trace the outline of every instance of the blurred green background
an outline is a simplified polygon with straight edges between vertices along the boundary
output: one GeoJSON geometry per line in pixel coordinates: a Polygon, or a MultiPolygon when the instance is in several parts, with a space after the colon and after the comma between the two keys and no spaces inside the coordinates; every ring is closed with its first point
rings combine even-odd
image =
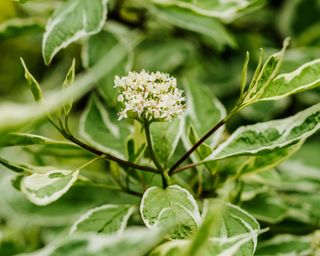
{"type": "MultiPolygon", "coordinates": [[[[32,96],[27,87],[19,57],[23,57],[27,64],[31,73],[38,79],[45,94],[60,87],[73,58],[76,58],[77,73],[95,63],[95,59],[84,59],[85,51],[97,49],[93,54],[97,59],[115,44],[121,43],[122,35],[127,35],[126,31],[138,31],[144,35],[144,41],[111,74],[98,83],[97,91],[111,109],[115,108],[115,93],[112,89],[114,74],[121,74],[128,70],[145,70],[167,72],[179,78],[186,77],[210,89],[229,110],[238,98],[242,66],[246,51],[250,51],[251,59],[249,74],[253,73],[258,60],[260,48],[265,48],[265,57],[281,48],[284,39],[289,36],[291,40],[281,71],[288,72],[306,62],[320,57],[320,0],[279,0],[259,1],[251,8],[238,15],[231,20],[227,20],[204,17],[188,11],[182,12],[174,8],[165,8],[157,6],[146,7],[139,1],[112,0],[109,4],[108,23],[104,31],[93,37],[88,41],[82,40],[73,44],[59,53],[50,66],[45,66],[41,54],[41,43],[46,23],[55,8],[63,2],[58,0],[30,0],[23,4],[9,0],[1,0],[0,7],[0,97],[1,103],[8,101],[19,102],[33,102],[32,96]]],[[[65,229],[83,209],[107,202],[138,200],[122,194],[104,194],[100,189],[81,186],[75,187],[61,200],[47,207],[38,207],[31,204],[16,190],[11,186],[12,174],[1,166],[0,179],[0,255],[4,256],[37,249],[57,235],[66,232],[65,229]]],[[[279,101],[258,103],[245,109],[227,126],[230,132],[238,126],[287,116],[316,103],[320,102],[320,87],[279,101]]],[[[40,147],[11,148],[1,149],[1,156],[38,165],[48,162],[57,166],[71,165],[79,166],[77,156],[83,156],[82,162],[86,160],[86,154],[78,151],[66,154],[59,149],[40,147]],[[70,154],[75,157],[65,157],[70,154]]],[[[305,235],[319,228],[320,216],[319,210],[320,198],[315,196],[313,205],[317,211],[310,222],[283,218],[273,225],[273,233],[289,233],[305,235]]],[[[293,158],[320,171],[320,135],[314,135],[293,158]]],[[[45,123],[39,122],[31,132],[59,139],[60,135],[45,123]]],[[[86,96],[76,104],[70,125],[76,130],[79,117],[86,101],[86,96]]],[[[100,180],[107,179],[103,174],[96,172],[93,177],[100,180]]],[[[31,131],[27,126],[24,131],[31,131]]],[[[96,165],[97,170],[102,166],[96,165]]]]}

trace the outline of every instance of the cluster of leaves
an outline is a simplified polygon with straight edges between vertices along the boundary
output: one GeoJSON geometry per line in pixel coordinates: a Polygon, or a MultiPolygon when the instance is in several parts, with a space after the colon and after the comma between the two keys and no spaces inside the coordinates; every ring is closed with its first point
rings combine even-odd
{"type": "Polygon", "coordinates": [[[320,186],[319,137],[315,134],[320,128],[319,78],[320,70],[319,54],[314,48],[319,38],[317,21],[307,16],[301,19],[296,10],[319,11],[318,1],[312,1],[306,6],[303,1],[288,1],[280,7],[263,0],[219,1],[149,0],[80,0],[54,1],[30,0],[13,2],[8,0],[0,8],[0,43],[12,51],[12,45],[18,45],[17,53],[23,56],[20,76],[9,72],[18,59],[6,54],[0,64],[9,68],[4,71],[11,75],[0,79],[6,86],[3,99],[14,99],[15,103],[5,102],[0,105],[0,164],[13,172],[3,170],[0,174],[0,256],[21,253],[28,255],[185,255],[315,255],[319,252],[320,186]],[[175,76],[186,97],[186,115],[169,122],[155,122],[146,127],[134,120],[116,120],[120,107],[116,101],[117,95],[113,81],[115,75],[123,75],[130,70],[142,70],[169,72],[175,76]],[[254,25],[259,30],[269,29],[280,36],[263,36],[250,29],[254,25]],[[25,103],[28,98],[25,83],[29,86],[36,103],[25,103]],[[269,46],[266,60],[263,49],[257,57],[260,44],[269,46]],[[291,35],[293,48],[287,50],[289,42],[287,35],[291,35]],[[271,23],[276,19],[273,15],[279,15],[280,25],[271,23]],[[250,50],[254,56],[250,58],[241,49],[250,50]],[[34,66],[43,67],[43,63],[51,66],[45,69],[34,66]],[[41,73],[45,79],[35,79],[41,73]],[[249,121],[259,123],[243,125],[249,121]],[[283,43],[282,50],[276,50],[283,43]]]}

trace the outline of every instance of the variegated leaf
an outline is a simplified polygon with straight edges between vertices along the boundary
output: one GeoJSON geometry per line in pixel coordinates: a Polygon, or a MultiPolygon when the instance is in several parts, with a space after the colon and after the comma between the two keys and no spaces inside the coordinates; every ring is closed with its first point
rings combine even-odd
{"type": "Polygon", "coordinates": [[[42,48],[43,57],[46,64],[49,64],[55,55],[62,49],[81,38],[97,33],[102,29],[105,22],[107,11],[107,4],[108,0],[69,0],[56,10],[56,11],[49,20],[46,26],[46,31],[43,37],[42,48]]]}
{"type": "Polygon", "coordinates": [[[73,184],[77,179],[79,171],[64,170],[53,170],[43,173],[35,173],[29,176],[24,177],[21,182],[21,190],[31,202],[37,205],[46,205],[51,203],[57,200],[66,193],[73,184]]]}
{"type": "Polygon", "coordinates": [[[84,214],[80,216],[78,220],[74,223],[70,230],[70,233],[79,232],[89,232],[108,233],[112,233],[117,232],[119,235],[123,232],[127,225],[128,220],[134,211],[134,207],[129,205],[115,205],[107,204],[91,209],[84,214]]]}
{"type": "Polygon", "coordinates": [[[189,237],[197,230],[200,223],[200,215],[196,201],[187,190],[177,185],[172,185],[164,189],[157,187],[151,187],[144,193],[140,207],[140,212],[143,220],[147,227],[151,229],[168,228],[173,228],[170,232],[171,237],[174,239],[181,239],[189,237]]]}
{"type": "Polygon", "coordinates": [[[89,101],[85,110],[82,115],[80,123],[80,135],[90,144],[95,147],[108,153],[114,154],[119,157],[124,157],[125,153],[126,139],[130,133],[129,126],[125,121],[118,122],[116,116],[112,116],[105,108],[95,95],[89,101]]]}
{"type": "Polygon", "coordinates": [[[205,160],[221,159],[237,155],[254,155],[268,152],[277,149],[283,148],[295,143],[305,140],[319,130],[320,126],[320,104],[317,104],[297,113],[296,115],[283,119],[269,121],[252,125],[240,127],[205,160]]]}
{"type": "Polygon", "coordinates": [[[294,94],[310,89],[314,88],[320,85],[320,79],[318,75],[320,71],[320,59],[316,59],[316,60],[306,63],[295,70],[289,73],[281,74],[274,78],[270,83],[264,90],[262,94],[259,98],[259,100],[275,100],[294,94]]]}

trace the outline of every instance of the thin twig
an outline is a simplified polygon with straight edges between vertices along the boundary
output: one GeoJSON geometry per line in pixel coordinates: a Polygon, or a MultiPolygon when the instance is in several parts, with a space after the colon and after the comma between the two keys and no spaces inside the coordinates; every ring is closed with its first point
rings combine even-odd
{"type": "Polygon", "coordinates": [[[187,159],[188,159],[191,154],[204,142],[214,133],[228,121],[241,107],[240,105],[236,105],[225,118],[224,118],[219,122],[201,138],[179,159],[169,170],[169,175],[171,176],[179,166],[182,163],[187,159]]]}
{"type": "Polygon", "coordinates": [[[155,173],[159,173],[157,170],[151,167],[139,165],[119,158],[114,156],[110,154],[99,150],[81,141],[75,137],[68,131],[67,131],[63,128],[61,119],[59,120],[60,122],[61,128],[55,124],[53,120],[49,117],[49,120],[52,125],[68,140],[74,143],[82,148],[99,156],[108,160],[116,162],[122,166],[126,166],[145,171],[155,173]]]}
{"type": "Polygon", "coordinates": [[[169,175],[172,175],[180,164],[184,162],[199,146],[215,132],[221,127],[225,124],[226,120],[224,119],[223,119],[218,123],[207,133],[200,139],[184,154],[169,170],[169,175]]]}
{"type": "Polygon", "coordinates": [[[119,164],[123,166],[126,166],[145,171],[155,173],[159,173],[159,171],[151,167],[139,165],[125,160],[121,159],[110,154],[99,150],[84,143],[72,135],[68,134],[64,134],[65,138],[73,142],[83,148],[93,153],[111,161],[117,162],[119,164]]]}
{"type": "Polygon", "coordinates": [[[194,163],[188,164],[179,168],[175,169],[172,173],[171,175],[173,175],[182,171],[188,169],[204,164],[204,162],[197,162],[199,163],[194,163]]]}

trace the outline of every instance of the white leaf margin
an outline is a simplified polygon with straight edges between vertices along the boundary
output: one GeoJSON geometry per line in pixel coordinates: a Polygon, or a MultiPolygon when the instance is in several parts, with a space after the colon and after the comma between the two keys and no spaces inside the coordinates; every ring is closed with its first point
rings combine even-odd
{"type": "MultiPolygon", "coordinates": [[[[229,215],[239,220],[249,231],[249,232],[229,237],[226,236],[222,237],[210,237],[209,241],[223,245],[224,244],[237,241],[237,243],[220,253],[216,256],[233,256],[239,249],[242,245],[252,240],[254,247],[254,252],[256,251],[257,243],[257,239],[258,235],[265,232],[269,230],[268,228],[260,230],[260,225],[258,221],[250,214],[239,206],[226,202],[225,205],[238,211],[242,213],[254,222],[258,226],[258,230],[253,228],[239,216],[233,214],[229,215]]],[[[208,211],[209,200],[204,200],[203,210],[201,216],[202,220],[205,218],[208,211]]]]}
{"type": "MultiPolygon", "coordinates": [[[[262,248],[266,246],[275,245],[281,245],[281,243],[292,242],[292,240],[299,239],[299,241],[305,242],[310,244],[311,246],[312,240],[312,236],[308,235],[304,236],[298,236],[290,234],[279,234],[268,240],[260,242],[259,244],[259,248],[262,248]]],[[[282,253],[281,256],[285,256],[304,255],[312,255],[312,248],[309,248],[303,251],[298,254],[295,253],[297,253],[296,251],[292,251],[287,253],[282,253]]]]}
{"type": "MultiPolygon", "coordinates": [[[[70,229],[69,234],[72,234],[76,232],[77,230],[77,226],[84,221],[88,219],[89,219],[92,214],[101,210],[109,209],[112,208],[116,208],[120,206],[125,206],[123,205],[106,204],[98,207],[93,208],[88,211],[79,217],[75,223],[74,223],[70,229]]],[[[120,228],[116,233],[119,235],[124,231],[127,225],[127,223],[130,217],[133,213],[135,209],[135,206],[132,206],[128,208],[128,212],[127,213],[123,218],[120,225],[120,228]]]]}
{"type": "Polygon", "coordinates": [[[80,30],[74,33],[74,35],[67,40],[66,40],[52,51],[49,57],[49,59],[46,59],[45,51],[45,47],[48,39],[48,37],[54,28],[60,23],[64,20],[65,16],[69,14],[70,10],[72,10],[77,3],[78,2],[75,2],[68,7],[70,8],[67,8],[61,11],[58,15],[51,18],[48,21],[45,32],[43,36],[42,45],[42,53],[45,63],[45,64],[49,64],[52,60],[55,55],[62,49],[66,48],[67,46],[83,37],[92,35],[98,33],[103,27],[105,23],[105,18],[107,14],[107,4],[109,0],[100,0],[102,5],[102,15],[103,19],[100,22],[99,26],[94,30],[90,31],[91,32],[86,31],[86,27],[85,25],[87,21],[87,17],[85,13],[83,13],[83,17],[82,24],[83,28],[80,30]]]}
{"type": "Polygon", "coordinates": [[[103,122],[105,126],[115,138],[119,139],[121,135],[120,134],[120,128],[116,125],[111,122],[108,112],[105,109],[102,104],[96,97],[92,97],[81,116],[79,126],[79,132],[80,136],[93,146],[100,150],[104,151],[108,153],[112,154],[117,157],[123,158],[125,157],[122,153],[117,150],[105,146],[97,142],[86,132],[85,128],[85,124],[86,120],[91,108],[92,104],[96,104],[97,107],[102,117],[103,122]]]}
{"type": "Polygon", "coordinates": [[[233,153],[225,155],[219,156],[219,152],[220,153],[232,143],[237,136],[243,132],[248,130],[252,130],[257,132],[265,130],[269,128],[273,128],[278,130],[282,137],[287,135],[293,128],[300,125],[304,122],[304,118],[313,113],[320,111],[320,103],[319,103],[299,112],[292,116],[282,119],[275,120],[269,121],[262,123],[257,123],[253,125],[243,126],[237,129],[224,143],[220,144],[216,150],[203,161],[224,159],[225,158],[242,154],[256,154],[259,152],[266,150],[273,150],[287,146],[300,140],[304,140],[316,132],[320,127],[320,123],[317,124],[312,130],[305,133],[298,138],[294,138],[275,145],[261,147],[257,149],[253,150],[248,150],[244,152],[238,153],[233,153]]]}
{"type": "MultiPolygon", "coordinates": [[[[184,88],[183,86],[186,96],[187,102],[187,106],[186,110],[184,114],[184,119],[188,116],[189,116],[191,120],[195,123],[199,121],[197,117],[195,105],[193,96],[190,89],[189,88],[189,84],[185,79],[184,82],[184,88]]],[[[212,102],[212,103],[216,109],[220,112],[220,119],[218,122],[224,118],[227,114],[227,112],[224,106],[220,101],[218,98],[213,95],[212,102]]],[[[225,129],[225,125],[224,125],[218,129],[215,133],[215,134],[211,136],[211,140],[209,137],[210,145],[212,148],[216,146],[220,139],[225,129]]],[[[182,136],[182,140],[185,147],[189,148],[192,146],[187,137],[185,129],[182,136]]],[[[195,127],[193,127],[196,132],[197,132],[195,127]]],[[[196,134],[200,137],[202,135],[196,134]]]]}
{"type": "MultiPolygon", "coordinates": [[[[172,185],[168,187],[165,189],[172,188],[177,189],[181,191],[186,194],[188,199],[191,203],[193,207],[193,212],[192,212],[188,209],[187,209],[182,205],[178,203],[174,203],[185,210],[194,220],[197,224],[199,227],[201,223],[201,218],[198,206],[196,201],[193,197],[190,192],[183,188],[177,185],[172,185]]],[[[160,212],[157,219],[154,224],[151,224],[148,219],[144,217],[143,211],[144,207],[144,202],[149,195],[153,190],[162,189],[160,188],[155,186],[146,190],[141,200],[140,209],[140,214],[142,219],[145,224],[150,230],[158,229],[162,228],[158,225],[158,220],[161,215],[164,211],[168,210],[170,208],[163,208],[160,212]]]]}
{"type": "MultiPolygon", "coordinates": [[[[163,234],[160,232],[153,232],[141,227],[134,227],[136,228],[131,228],[125,231],[120,237],[116,234],[111,234],[107,235],[103,234],[96,234],[92,233],[76,234],[66,237],[61,237],[55,240],[44,248],[34,252],[28,253],[22,253],[17,256],[50,256],[58,249],[62,246],[67,245],[69,241],[71,243],[78,241],[87,241],[87,245],[84,249],[83,253],[87,253],[90,255],[95,255],[101,253],[102,250],[115,246],[120,246],[128,241],[135,243],[139,242],[146,242],[146,247],[150,250],[152,246],[154,246],[160,242],[163,234]]],[[[132,255],[137,255],[137,253],[133,253],[132,255]]]]}
{"type": "MultiPolygon", "coordinates": [[[[33,203],[40,206],[44,206],[49,204],[57,200],[66,193],[77,179],[79,174],[79,170],[74,171],[68,170],[52,170],[45,173],[33,173],[32,175],[24,177],[21,182],[21,191],[24,193],[28,200],[29,200],[33,203]],[[33,194],[28,191],[28,188],[33,181],[33,179],[38,179],[38,181],[42,182],[46,180],[50,174],[57,173],[57,172],[64,173],[62,174],[67,175],[72,174],[72,177],[66,186],[52,194],[51,196],[42,198],[35,197],[33,194]]],[[[40,190],[42,184],[38,184],[40,190]]],[[[54,179],[55,178],[51,179],[53,180],[60,179],[58,178],[54,179]]],[[[31,189],[35,189],[37,188],[33,188],[31,189]]],[[[44,184],[47,185],[49,184],[44,184]]]]}
{"type": "MultiPolygon", "coordinates": [[[[273,81],[267,86],[271,86],[273,82],[274,82],[278,80],[284,80],[289,83],[295,78],[301,74],[304,70],[304,69],[309,67],[310,66],[320,64],[320,59],[316,59],[316,60],[311,61],[304,64],[295,70],[289,73],[287,73],[281,74],[274,78],[273,81]]],[[[311,89],[317,86],[320,86],[320,78],[318,79],[317,79],[312,82],[305,84],[302,86],[300,86],[295,89],[284,94],[279,95],[275,96],[263,97],[263,92],[261,98],[258,99],[258,101],[264,101],[277,100],[300,92],[309,89],[311,89]]]]}
{"type": "Polygon", "coordinates": [[[240,0],[236,1],[238,5],[223,11],[211,10],[209,10],[199,7],[192,3],[188,3],[184,1],[174,0],[153,0],[154,3],[164,5],[174,5],[178,7],[188,9],[202,15],[212,17],[218,18],[223,20],[226,21],[232,20],[234,15],[236,15],[238,11],[242,11],[241,10],[250,6],[250,1],[246,0],[240,0]]]}

